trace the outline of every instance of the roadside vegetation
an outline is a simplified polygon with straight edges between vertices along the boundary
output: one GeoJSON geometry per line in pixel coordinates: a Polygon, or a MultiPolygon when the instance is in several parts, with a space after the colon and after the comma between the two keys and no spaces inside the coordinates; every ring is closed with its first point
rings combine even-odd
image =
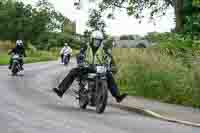
{"type": "Polygon", "coordinates": [[[18,1],[6,0],[2,0],[0,3],[0,17],[1,21],[0,26],[0,65],[4,64],[8,64],[9,60],[9,56],[7,55],[8,51],[15,46],[15,41],[19,39],[23,40],[25,48],[27,51],[27,56],[25,59],[25,63],[29,63],[41,61],[45,61],[54,60],[58,59],[59,50],[62,48],[65,42],[68,42],[69,44],[74,50],[79,48],[81,44],[79,36],[75,34],[76,28],[76,23],[71,21],[71,20],[55,9],[53,5],[47,0],[38,0],[35,4],[35,6],[18,1]]]}
{"type": "Polygon", "coordinates": [[[132,96],[141,96],[147,98],[161,100],[159,101],[170,103],[196,107],[200,107],[200,57],[200,49],[197,44],[195,44],[198,40],[194,43],[191,39],[184,39],[177,35],[173,35],[172,33],[162,34],[157,33],[156,36],[146,36],[158,44],[151,48],[147,48],[143,49],[139,48],[130,48],[114,49],[113,52],[116,62],[118,62],[118,66],[119,70],[116,76],[118,84],[122,90],[132,96]]]}
{"type": "MultiPolygon", "coordinates": [[[[24,62],[27,63],[31,63],[45,61],[58,60],[59,56],[59,51],[60,53],[61,48],[52,48],[48,50],[50,51],[44,50],[39,50],[32,45],[30,44],[29,43],[26,49],[27,51],[26,50],[27,57],[24,58],[24,62]]],[[[8,43],[10,41],[6,41],[8,42],[5,44],[1,46],[5,46],[1,48],[0,57],[0,65],[5,65],[9,64],[10,55],[8,55],[8,51],[12,48],[13,48],[14,44],[10,43],[8,43]]],[[[73,48],[73,52],[72,55],[75,56],[78,52],[78,50],[74,49],[73,48]]]]}
{"type": "Polygon", "coordinates": [[[96,28],[98,23],[94,23],[97,21],[103,23],[104,12],[110,12],[107,17],[112,19],[116,16],[112,9],[118,10],[125,9],[128,15],[136,18],[140,24],[141,22],[149,16],[150,20],[156,20],[156,18],[166,14],[169,7],[173,7],[174,11],[175,28],[169,33],[152,33],[144,37],[148,39],[156,45],[151,48],[141,49],[132,48],[132,49],[125,48],[113,50],[114,56],[118,66],[119,70],[116,76],[118,83],[122,89],[122,91],[126,91],[130,95],[142,96],[146,98],[151,98],[166,102],[191,106],[196,107],[200,107],[200,82],[199,84],[200,76],[199,69],[200,67],[198,59],[200,51],[200,40],[199,42],[200,34],[200,26],[199,22],[200,18],[199,9],[199,3],[193,0],[179,0],[173,1],[165,0],[157,2],[150,0],[139,1],[133,0],[128,2],[123,0],[114,0],[111,2],[108,0],[104,0],[99,6],[99,8],[94,10],[91,14],[89,24],[90,27],[96,28]],[[146,9],[149,10],[149,15],[145,13],[146,9]]]}
{"type": "MultiPolygon", "coordinates": [[[[24,57],[24,62],[27,63],[31,63],[43,61],[57,60],[59,58],[55,56],[54,57],[53,53],[48,52],[44,51],[37,51],[37,53],[32,53],[28,51],[27,57],[25,59],[24,57]]],[[[5,65],[9,64],[9,62],[10,56],[6,54],[8,53],[1,53],[0,56],[0,65],[5,65]]]]}

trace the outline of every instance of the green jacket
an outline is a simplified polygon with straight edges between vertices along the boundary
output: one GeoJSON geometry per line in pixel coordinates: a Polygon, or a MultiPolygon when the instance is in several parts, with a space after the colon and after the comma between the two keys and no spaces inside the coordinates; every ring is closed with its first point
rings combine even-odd
{"type": "Polygon", "coordinates": [[[104,47],[104,45],[101,45],[95,53],[95,49],[94,51],[89,43],[84,47],[85,51],[84,49],[85,53],[84,52],[85,57],[85,62],[89,64],[107,64],[113,66],[111,67],[115,67],[116,66],[112,55],[112,48],[110,49],[104,47]]]}

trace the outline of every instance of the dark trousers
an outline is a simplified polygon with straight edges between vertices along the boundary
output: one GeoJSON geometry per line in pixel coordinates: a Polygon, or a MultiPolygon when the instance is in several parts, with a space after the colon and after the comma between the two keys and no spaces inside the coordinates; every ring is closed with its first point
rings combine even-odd
{"type": "MultiPolygon", "coordinates": [[[[71,85],[76,78],[82,75],[86,74],[90,72],[92,72],[92,70],[80,68],[75,68],[73,69],[69,72],[69,73],[59,85],[58,87],[62,93],[65,93],[71,85]]],[[[118,89],[114,79],[112,73],[107,73],[107,77],[108,87],[113,97],[115,97],[119,96],[119,89],[118,89]]]]}
{"type": "Polygon", "coordinates": [[[68,63],[70,60],[70,54],[66,55],[64,55],[63,58],[63,62],[66,63],[68,63]],[[66,62],[66,61],[67,61],[68,62],[66,62]]]}
{"type": "Polygon", "coordinates": [[[61,54],[61,61],[63,64],[64,60],[63,57],[64,59],[64,54],[61,54]]]}

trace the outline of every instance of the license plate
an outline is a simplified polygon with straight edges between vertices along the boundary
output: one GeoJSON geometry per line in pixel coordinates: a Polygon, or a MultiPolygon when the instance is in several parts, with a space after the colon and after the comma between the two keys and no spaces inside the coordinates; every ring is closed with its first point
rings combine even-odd
{"type": "Polygon", "coordinates": [[[19,58],[19,55],[15,55],[14,54],[13,59],[19,58]]]}
{"type": "Polygon", "coordinates": [[[97,69],[97,73],[106,73],[106,67],[102,66],[98,66],[96,67],[97,69]]]}

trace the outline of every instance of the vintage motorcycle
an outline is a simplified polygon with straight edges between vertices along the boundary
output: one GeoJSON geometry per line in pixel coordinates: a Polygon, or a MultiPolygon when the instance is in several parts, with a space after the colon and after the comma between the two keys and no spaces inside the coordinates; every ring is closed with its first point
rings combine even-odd
{"type": "Polygon", "coordinates": [[[96,107],[96,112],[99,113],[103,113],[105,110],[107,103],[108,95],[107,76],[108,68],[106,65],[102,64],[100,65],[86,65],[82,66],[84,70],[90,70],[92,71],[78,78],[79,90],[77,91],[74,90],[74,92],[78,95],[77,100],[78,98],[80,108],[85,110],[88,105],[94,107],[96,107]]]}

